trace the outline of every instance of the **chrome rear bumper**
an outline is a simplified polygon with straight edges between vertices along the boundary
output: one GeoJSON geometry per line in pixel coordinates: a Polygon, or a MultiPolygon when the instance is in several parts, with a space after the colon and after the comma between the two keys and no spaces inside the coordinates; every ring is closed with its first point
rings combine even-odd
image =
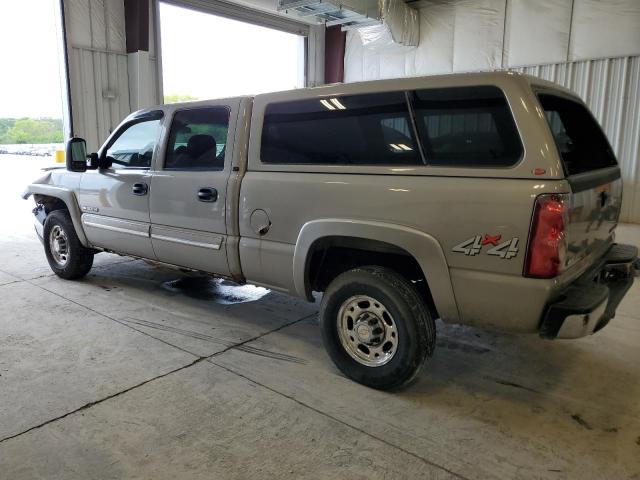
{"type": "Polygon", "coordinates": [[[618,306],[633,283],[635,275],[635,266],[638,256],[638,250],[636,246],[618,244],[614,244],[601,261],[561,293],[560,297],[548,304],[543,315],[539,330],[540,336],[544,338],[579,338],[592,334],[605,327],[614,316],[618,306]]]}

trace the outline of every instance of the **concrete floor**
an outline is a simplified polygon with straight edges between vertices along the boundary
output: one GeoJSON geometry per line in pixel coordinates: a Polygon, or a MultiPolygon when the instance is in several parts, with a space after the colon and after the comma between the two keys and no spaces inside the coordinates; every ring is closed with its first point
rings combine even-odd
{"type": "MultiPolygon", "coordinates": [[[[400,393],[390,394],[367,389],[342,377],[322,350],[317,327],[317,306],[254,287],[240,288],[197,280],[181,280],[176,273],[157,270],[138,260],[103,254],[96,257],[96,266],[83,282],[64,282],[51,275],[41,247],[31,230],[30,204],[17,199],[22,186],[37,176],[41,160],[0,156],[0,201],[3,221],[0,230],[0,479],[216,478],[435,478],[582,478],[640,479],[640,282],[636,283],[609,328],[592,337],[576,341],[543,341],[534,336],[512,336],[439,323],[438,350],[415,385],[400,393]]],[[[619,240],[640,243],[640,227],[622,226],[619,240]]]]}

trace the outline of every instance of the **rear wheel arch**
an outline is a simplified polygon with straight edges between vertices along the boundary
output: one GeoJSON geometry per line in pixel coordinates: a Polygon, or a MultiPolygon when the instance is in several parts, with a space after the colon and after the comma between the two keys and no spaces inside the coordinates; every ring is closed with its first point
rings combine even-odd
{"type": "Polygon", "coordinates": [[[418,272],[424,279],[426,285],[423,290],[432,306],[440,317],[454,322],[459,319],[458,312],[447,263],[439,243],[429,234],[404,226],[379,222],[336,219],[326,219],[308,222],[301,230],[296,243],[293,266],[296,292],[307,299],[312,299],[312,288],[320,288],[332,279],[318,277],[318,271],[322,276],[322,263],[326,256],[337,252],[348,260],[333,272],[338,274],[355,267],[374,264],[393,269],[402,274],[418,272]]]}

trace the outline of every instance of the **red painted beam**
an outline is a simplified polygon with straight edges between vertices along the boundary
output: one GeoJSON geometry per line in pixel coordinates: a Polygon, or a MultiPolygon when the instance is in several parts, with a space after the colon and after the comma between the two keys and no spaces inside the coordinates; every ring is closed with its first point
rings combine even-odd
{"type": "Polygon", "coordinates": [[[325,29],[325,83],[332,83],[343,82],[344,78],[344,60],[346,37],[346,32],[341,32],[341,25],[330,27],[325,29]]]}
{"type": "Polygon", "coordinates": [[[139,51],[149,51],[149,0],[124,0],[125,16],[126,48],[127,53],[133,53],[139,51]]]}

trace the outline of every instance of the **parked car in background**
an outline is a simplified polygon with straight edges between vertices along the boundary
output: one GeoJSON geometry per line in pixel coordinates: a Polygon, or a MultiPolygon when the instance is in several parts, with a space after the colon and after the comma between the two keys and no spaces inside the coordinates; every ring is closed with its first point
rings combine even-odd
{"type": "Polygon", "coordinates": [[[243,97],[153,107],[130,115],[87,162],[84,140],[71,139],[67,153],[68,171],[51,171],[28,187],[24,197],[35,197],[36,228],[52,270],[63,279],[79,279],[90,271],[95,253],[105,251],[134,256],[258,285],[314,301],[313,292],[323,292],[319,326],[327,350],[338,368],[352,379],[375,388],[398,388],[415,377],[436,346],[436,319],[504,331],[537,333],[544,338],[578,338],[599,331],[614,317],[617,306],[632,284],[637,248],[614,243],[622,196],[620,169],[606,137],[582,101],[571,92],[536,78],[510,73],[488,73],[413,78],[338,85],[243,97]]]}

